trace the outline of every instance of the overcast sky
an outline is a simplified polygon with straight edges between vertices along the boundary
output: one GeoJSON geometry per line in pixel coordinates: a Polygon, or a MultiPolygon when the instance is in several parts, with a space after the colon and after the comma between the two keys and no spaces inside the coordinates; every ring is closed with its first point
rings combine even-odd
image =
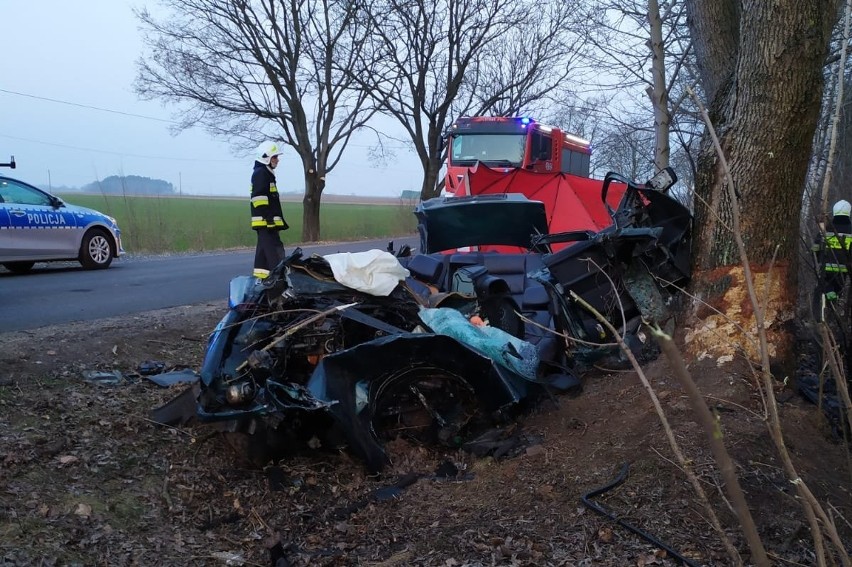
{"type": "MultiPolygon", "coordinates": [[[[235,155],[227,144],[200,130],[187,130],[173,137],[169,132],[170,110],[157,102],[139,101],[132,88],[142,44],[132,7],[146,5],[153,11],[157,8],[154,2],[115,0],[47,1],[0,0],[0,21],[4,30],[0,37],[0,163],[5,163],[14,154],[18,167],[14,170],[0,167],[0,174],[12,176],[42,187],[79,186],[112,175],[137,175],[167,180],[187,194],[242,195],[247,193],[253,158],[249,155],[235,155]],[[84,107],[94,107],[115,111],[109,112],[84,107]]],[[[403,190],[419,190],[422,174],[413,152],[398,150],[395,162],[382,167],[367,162],[369,139],[357,139],[328,179],[325,193],[396,196],[403,190]]],[[[303,191],[304,187],[295,152],[285,153],[278,171],[278,185],[282,191],[303,191]]]]}

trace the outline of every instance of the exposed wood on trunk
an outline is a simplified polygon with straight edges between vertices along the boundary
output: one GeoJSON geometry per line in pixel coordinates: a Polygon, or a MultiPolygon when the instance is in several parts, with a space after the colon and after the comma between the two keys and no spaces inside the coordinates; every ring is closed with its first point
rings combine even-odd
{"type": "MultiPolygon", "coordinates": [[[[697,283],[705,290],[702,303],[697,304],[694,314],[696,319],[694,326],[685,334],[685,345],[690,353],[698,358],[711,357],[717,358],[720,364],[731,360],[737,356],[744,356],[751,360],[759,360],[754,311],[749,299],[744,281],[744,274],[742,266],[725,266],[695,274],[697,283]]],[[[792,347],[786,323],[793,318],[792,307],[786,299],[790,294],[789,279],[780,277],[788,268],[788,264],[774,265],[770,274],[767,266],[751,266],[756,280],[756,289],[760,292],[766,291],[768,278],[768,294],[760,300],[765,303],[764,323],[769,339],[770,356],[774,358],[781,352],[787,351],[792,347]]]]}
{"type": "MultiPolygon", "coordinates": [[[[778,280],[769,305],[782,317],[791,318],[796,286],[796,250],[799,234],[800,203],[823,91],[822,64],[827,53],[831,28],[837,16],[837,2],[810,0],[782,0],[774,2],[719,0],[694,0],[688,3],[691,27],[709,112],[731,171],[737,202],[733,204],[725,187],[725,175],[708,138],[703,145],[698,168],[695,207],[696,236],[694,245],[696,274],[692,289],[698,297],[714,305],[718,273],[737,273],[731,266],[741,263],[732,231],[732,209],[738,206],[742,235],[749,258],[756,264],[768,265],[774,256],[783,262],[774,277],[778,280]]],[[[755,324],[736,311],[725,311],[725,317],[746,328],[755,324]]],[[[783,337],[779,335],[778,353],[788,353],[783,337]]],[[[695,303],[695,314],[702,314],[701,303],[695,303]]],[[[775,322],[783,333],[783,319],[775,322]]]]}

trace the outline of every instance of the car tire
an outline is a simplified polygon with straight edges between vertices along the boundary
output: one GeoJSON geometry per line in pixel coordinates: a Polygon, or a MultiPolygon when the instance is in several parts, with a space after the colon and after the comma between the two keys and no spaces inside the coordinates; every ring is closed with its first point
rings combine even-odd
{"type": "Polygon", "coordinates": [[[34,262],[18,261],[20,262],[11,262],[3,263],[3,266],[12,272],[18,274],[22,274],[26,273],[30,271],[34,265],[34,262]]]}
{"type": "Polygon", "coordinates": [[[105,269],[109,267],[115,255],[110,237],[106,231],[99,229],[91,229],[84,235],[80,249],[79,260],[82,265],[85,269],[105,269]]]}

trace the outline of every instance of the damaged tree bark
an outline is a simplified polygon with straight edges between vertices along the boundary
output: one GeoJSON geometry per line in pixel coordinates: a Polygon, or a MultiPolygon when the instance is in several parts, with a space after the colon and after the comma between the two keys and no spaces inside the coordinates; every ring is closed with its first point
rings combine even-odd
{"type": "MultiPolygon", "coordinates": [[[[695,190],[695,267],[693,289],[698,297],[747,329],[754,329],[754,318],[746,303],[728,293],[738,285],[742,274],[736,270],[740,260],[731,226],[733,206],[740,207],[742,236],[757,279],[766,277],[773,258],[777,257],[767,302],[777,306],[777,317],[766,322],[776,331],[771,341],[782,348],[786,333],[782,323],[791,319],[796,285],[796,246],[798,238],[800,202],[820,106],[823,85],[822,66],[828,50],[831,29],[838,16],[838,0],[780,0],[773,3],[731,0],[692,0],[687,3],[690,25],[710,117],[718,132],[722,149],[728,157],[737,201],[732,203],[725,188],[725,174],[707,135],[702,147],[695,190]]],[[[700,320],[709,314],[698,309],[694,313],[700,320]]]]}

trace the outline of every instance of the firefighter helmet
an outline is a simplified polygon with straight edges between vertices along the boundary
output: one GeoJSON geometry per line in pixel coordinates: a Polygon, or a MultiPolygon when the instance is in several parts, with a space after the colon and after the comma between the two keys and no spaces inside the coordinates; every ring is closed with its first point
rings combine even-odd
{"type": "Polygon", "coordinates": [[[852,213],[852,205],[849,201],[843,200],[839,200],[833,207],[833,216],[850,216],[850,213],[852,213]]]}
{"type": "Polygon", "coordinates": [[[277,143],[272,141],[265,141],[259,145],[256,151],[256,160],[268,166],[272,157],[280,155],[282,152],[281,146],[277,143]]]}

